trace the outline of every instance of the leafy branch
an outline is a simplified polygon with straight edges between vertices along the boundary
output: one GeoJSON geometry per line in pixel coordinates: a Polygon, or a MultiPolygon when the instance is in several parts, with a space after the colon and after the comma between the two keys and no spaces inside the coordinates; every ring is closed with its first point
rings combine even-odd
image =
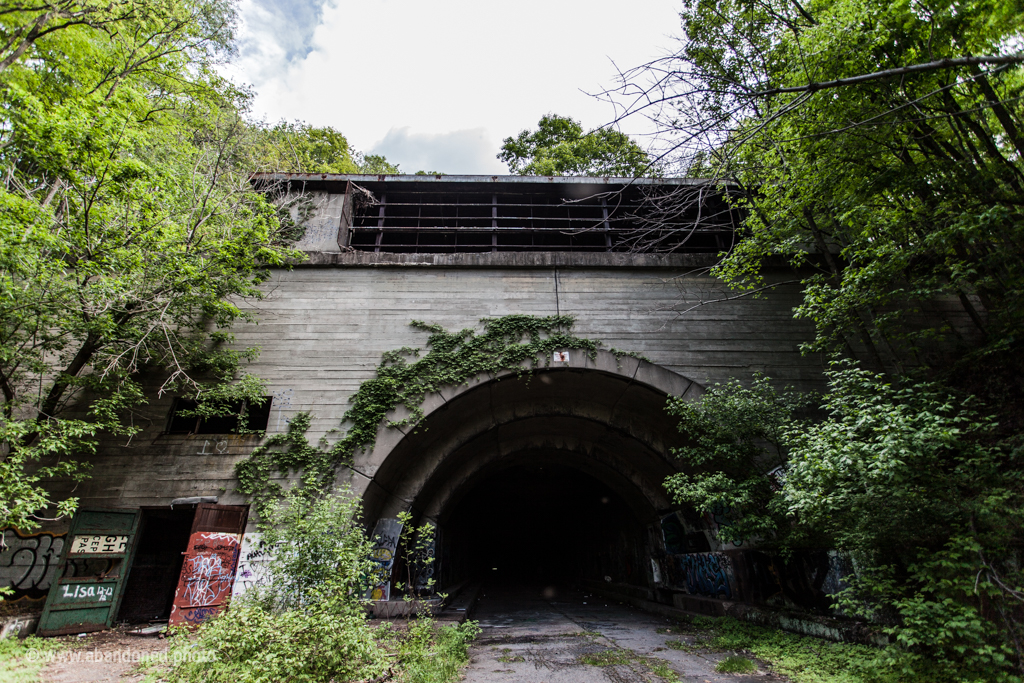
{"type": "MultiPolygon", "coordinates": [[[[350,399],[351,406],[342,417],[342,424],[349,425],[343,436],[330,447],[324,439],[316,448],[304,437],[313,419],[307,412],[292,418],[287,433],[272,436],[235,467],[240,492],[252,496],[260,510],[274,503],[285,490],[273,477],[301,474],[298,485],[315,493],[329,491],[333,485],[337,467],[351,465],[356,452],[372,449],[381,424],[394,428],[415,427],[424,417],[422,404],[426,396],[445,387],[463,385],[481,375],[511,372],[518,376],[529,373],[554,351],[561,349],[580,349],[594,356],[601,342],[571,335],[574,317],[566,315],[544,317],[516,314],[495,318],[481,319],[484,329],[480,334],[469,328],[450,333],[439,325],[413,320],[412,326],[430,334],[426,343],[430,350],[420,358],[420,349],[402,348],[384,353],[374,378],[364,381],[350,399]],[[400,407],[406,408],[410,415],[398,420],[386,421],[388,413],[400,407]]],[[[632,355],[621,351],[613,351],[617,356],[632,355]]]]}

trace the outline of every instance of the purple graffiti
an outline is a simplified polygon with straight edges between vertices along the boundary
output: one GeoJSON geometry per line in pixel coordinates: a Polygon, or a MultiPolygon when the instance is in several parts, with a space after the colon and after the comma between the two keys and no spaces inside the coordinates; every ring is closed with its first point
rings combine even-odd
{"type": "Polygon", "coordinates": [[[208,604],[216,602],[229,593],[234,578],[230,567],[226,567],[222,557],[216,554],[206,555],[201,554],[189,558],[188,574],[185,587],[185,599],[190,604],[208,604]]]}

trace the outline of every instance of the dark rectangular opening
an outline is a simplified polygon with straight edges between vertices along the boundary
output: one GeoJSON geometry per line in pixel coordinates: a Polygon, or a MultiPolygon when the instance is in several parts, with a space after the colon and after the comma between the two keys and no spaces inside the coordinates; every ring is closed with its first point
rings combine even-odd
{"type": "Polygon", "coordinates": [[[403,182],[394,181],[365,182],[360,186],[371,199],[355,204],[349,244],[354,250],[399,253],[468,253],[512,251],[527,252],[617,252],[718,253],[727,249],[733,238],[735,217],[723,194],[671,186],[592,185],[585,188],[558,182],[520,183],[482,187],[483,183],[472,184],[403,182]]]}
{"type": "Polygon", "coordinates": [[[166,433],[171,434],[224,434],[245,433],[266,430],[269,420],[272,402],[272,397],[266,396],[259,405],[254,401],[236,401],[228,404],[228,411],[221,415],[203,418],[184,414],[197,408],[196,400],[177,398],[173,403],[166,433]]]}
{"type": "Polygon", "coordinates": [[[193,522],[195,506],[187,505],[174,508],[144,508],[134,559],[128,577],[118,616],[119,620],[134,623],[163,620],[169,618],[193,522]]]}

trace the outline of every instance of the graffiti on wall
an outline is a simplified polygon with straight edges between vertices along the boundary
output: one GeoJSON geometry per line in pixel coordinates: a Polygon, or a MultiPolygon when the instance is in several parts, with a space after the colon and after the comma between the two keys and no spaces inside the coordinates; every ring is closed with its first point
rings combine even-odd
{"type": "Polygon", "coordinates": [[[828,570],[821,586],[823,592],[829,596],[834,596],[849,587],[848,579],[853,573],[853,567],[851,558],[847,555],[838,551],[833,550],[828,552],[828,570]]]}
{"type": "Polygon", "coordinates": [[[692,553],[668,556],[668,562],[674,571],[671,572],[672,582],[686,589],[688,593],[710,597],[726,599],[732,599],[736,593],[732,567],[729,557],[721,553],[692,553]]]}
{"type": "Polygon", "coordinates": [[[429,537],[421,544],[420,551],[413,563],[413,584],[418,594],[422,595],[432,591],[435,568],[436,534],[436,526],[427,522],[432,528],[429,537]]]}
{"type": "Polygon", "coordinates": [[[373,546],[370,557],[374,565],[369,578],[369,587],[365,598],[374,601],[386,601],[390,599],[391,576],[399,539],[403,525],[397,518],[383,518],[378,521],[374,529],[372,540],[373,546]]]}
{"type": "Polygon", "coordinates": [[[242,539],[238,563],[232,592],[232,596],[238,596],[251,589],[269,585],[270,581],[270,564],[271,556],[270,549],[262,542],[260,532],[246,534],[242,539]]]}
{"type": "MultiPolygon", "coordinates": [[[[703,522],[709,530],[713,539],[721,545],[725,545],[720,539],[720,535],[721,529],[732,525],[731,510],[726,506],[718,504],[712,510],[704,512],[703,517],[703,522]]],[[[732,540],[731,545],[735,547],[740,547],[744,545],[744,540],[732,540]]]]}
{"type": "Polygon", "coordinates": [[[677,511],[661,519],[660,526],[666,552],[671,555],[698,552],[709,552],[711,549],[706,533],[700,529],[700,523],[696,518],[689,522],[681,512],[677,511]]]}
{"type": "Polygon", "coordinates": [[[240,534],[209,532],[198,532],[191,536],[175,596],[169,623],[173,626],[185,623],[199,623],[224,608],[231,594],[240,550],[240,534]]]}
{"type": "Polygon", "coordinates": [[[32,600],[45,598],[55,574],[66,535],[47,532],[23,535],[16,530],[10,528],[3,531],[3,545],[0,549],[0,586],[11,586],[15,592],[11,599],[26,598],[32,600]]]}

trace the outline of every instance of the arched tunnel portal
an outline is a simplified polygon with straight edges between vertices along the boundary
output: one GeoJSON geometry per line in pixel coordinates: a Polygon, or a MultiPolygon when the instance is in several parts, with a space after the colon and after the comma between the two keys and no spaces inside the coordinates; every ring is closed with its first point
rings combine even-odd
{"type": "Polygon", "coordinates": [[[376,521],[408,510],[417,524],[429,521],[438,527],[435,577],[441,587],[475,577],[562,585],[589,578],[650,587],[659,516],[674,507],[663,486],[664,478],[677,470],[670,449],[682,441],[674,419],[664,410],[668,395],[699,396],[704,390],[692,380],[644,361],[600,351],[596,358],[573,352],[575,362],[543,366],[520,376],[485,377],[428,398],[423,419],[403,432],[383,428],[373,451],[356,458],[355,469],[373,477],[363,487],[364,514],[371,529],[376,521]]]}

